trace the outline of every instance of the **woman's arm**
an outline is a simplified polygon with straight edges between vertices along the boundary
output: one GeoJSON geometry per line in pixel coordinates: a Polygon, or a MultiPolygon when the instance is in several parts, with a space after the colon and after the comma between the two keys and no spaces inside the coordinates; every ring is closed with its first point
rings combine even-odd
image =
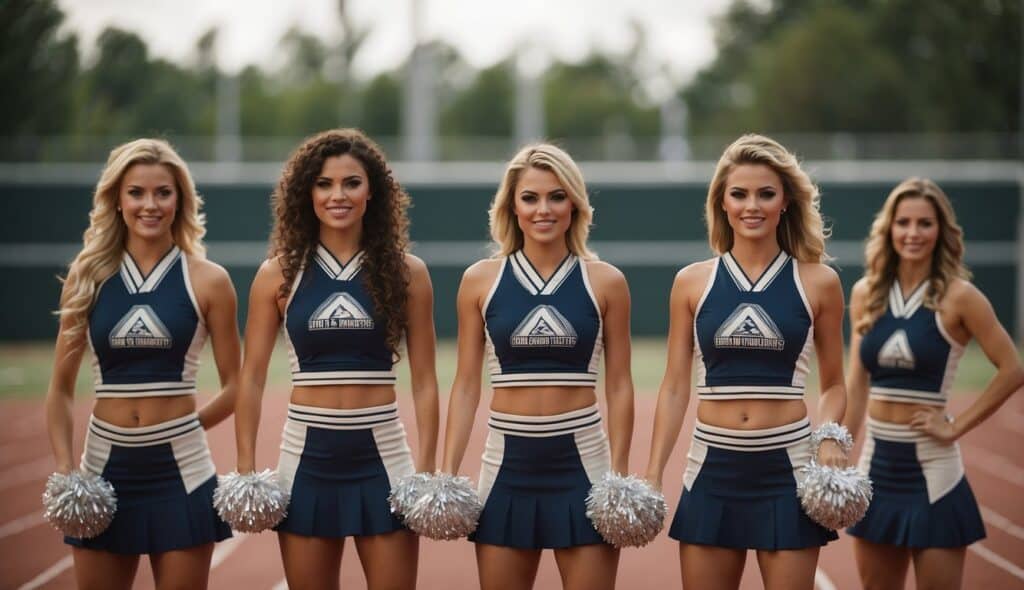
{"type": "Polygon", "coordinates": [[[250,291],[245,337],[244,354],[235,409],[235,421],[238,473],[245,474],[255,470],[255,446],[260,418],[262,397],[266,381],[267,369],[281,322],[281,316],[278,304],[279,289],[284,279],[277,260],[268,260],[263,263],[257,273],[250,291]]]}
{"type": "Polygon", "coordinates": [[[854,286],[851,293],[850,314],[851,334],[848,355],[849,360],[846,380],[847,394],[847,404],[845,414],[842,422],[848,429],[856,441],[865,417],[869,396],[869,376],[860,358],[860,351],[862,336],[853,328],[860,320],[864,312],[865,299],[867,295],[867,282],[862,278],[854,286]]]}
{"type": "MultiPolygon", "coordinates": [[[[846,390],[843,375],[843,362],[842,320],[845,309],[844,297],[839,277],[833,269],[821,264],[800,266],[803,281],[814,310],[814,339],[819,368],[821,394],[819,399],[818,418],[820,422],[842,422],[846,409],[846,390]]],[[[838,441],[826,438],[819,447],[817,461],[821,466],[844,467],[847,463],[847,459],[838,441]]]]}
{"type": "Polygon", "coordinates": [[[481,261],[470,267],[464,274],[457,297],[458,335],[456,374],[450,395],[445,435],[444,453],[441,470],[446,473],[456,475],[463,458],[473,426],[481,392],[481,373],[484,351],[484,325],[480,307],[489,272],[488,266],[493,266],[494,261],[481,261]]]}
{"type": "Polygon", "coordinates": [[[634,423],[634,389],[631,371],[630,315],[631,307],[629,288],[624,275],[615,267],[603,262],[588,263],[588,269],[604,303],[603,320],[603,337],[605,352],[605,393],[608,406],[608,428],[612,468],[615,473],[627,474],[630,449],[634,423]]]}
{"type": "Polygon", "coordinates": [[[981,395],[951,423],[947,422],[942,412],[936,409],[923,409],[914,413],[910,424],[914,429],[925,432],[942,441],[952,442],[964,435],[991,415],[1014,393],[1024,385],[1024,369],[1011,338],[999,322],[989,301],[978,289],[966,281],[958,281],[951,286],[947,298],[951,298],[950,308],[958,310],[961,315],[961,324],[971,336],[976,339],[989,360],[993,363],[997,371],[981,395]]]}
{"type": "Polygon", "coordinates": [[[207,429],[226,419],[234,410],[237,395],[240,367],[240,345],[237,321],[237,301],[235,289],[227,272],[223,267],[208,261],[199,259],[189,262],[193,285],[203,313],[203,320],[209,333],[221,387],[221,392],[197,412],[202,426],[207,429]]]}
{"type": "Polygon", "coordinates": [[[407,310],[408,319],[406,341],[411,378],[412,393],[416,414],[418,444],[416,466],[418,472],[433,472],[436,467],[437,434],[439,423],[439,413],[438,390],[435,360],[436,339],[433,317],[433,291],[428,269],[422,260],[412,255],[406,255],[410,274],[409,295],[407,310]]]}
{"type": "MultiPolygon", "coordinates": [[[[58,472],[66,474],[74,469],[73,450],[73,427],[72,404],[76,379],[86,344],[88,325],[70,342],[66,335],[66,330],[70,328],[70,323],[65,317],[61,319],[54,352],[54,366],[45,402],[46,419],[49,436],[58,472]]],[[[72,284],[73,278],[69,278],[64,287],[61,302],[74,290],[72,284]]]]}
{"type": "Polygon", "coordinates": [[[690,302],[690,292],[695,285],[705,285],[711,270],[705,262],[688,266],[677,273],[671,290],[669,310],[670,316],[665,374],[659,390],[646,477],[656,488],[661,489],[663,472],[678,438],[691,394],[691,372],[694,348],[693,337],[693,307],[690,302]]]}

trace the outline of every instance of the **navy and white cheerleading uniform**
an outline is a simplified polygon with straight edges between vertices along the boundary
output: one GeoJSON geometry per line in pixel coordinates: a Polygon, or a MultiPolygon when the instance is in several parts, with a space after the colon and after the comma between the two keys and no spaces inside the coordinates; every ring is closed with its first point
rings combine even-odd
{"type": "MultiPolygon", "coordinates": [[[[739,549],[788,550],[819,546],[837,538],[836,533],[815,523],[803,512],[796,491],[802,468],[810,462],[810,423],[807,418],[790,424],[761,430],[729,429],[697,422],[684,476],[684,489],[668,535],[681,542],[739,549]]],[[[719,257],[696,309],[694,325],[694,362],[697,372],[697,392],[700,400],[761,399],[785,400],[802,399],[813,342],[813,315],[800,281],[798,262],[782,251],[757,280],[750,280],[729,252],[719,257]]]]}
{"type": "MultiPolygon", "coordinates": [[[[491,412],[479,483],[479,493],[484,506],[476,531],[469,537],[473,542],[527,549],[562,548],[604,542],[586,516],[585,499],[593,483],[610,470],[610,449],[597,405],[551,416],[525,416],[491,412]]],[[[562,386],[595,386],[602,345],[602,319],[583,261],[570,254],[546,282],[520,250],[506,258],[483,307],[483,313],[493,387],[562,386]]]]}
{"type": "MultiPolygon", "coordinates": [[[[102,476],[114,486],[118,507],[111,525],[101,535],[88,539],[65,537],[66,544],[124,554],[144,554],[189,548],[231,537],[230,528],[218,517],[211,503],[217,480],[205,433],[195,413],[159,424],[143,427],[120,427],[90,416],[80,469],[102,476]]],[[[88,341],[94,353],[96,397],[139,397],[192,394],[196,392],[195,379],[199,354],[207,334],[189,279],[186,256],[174,246],[148,275],[144,275],[126,251],[119,272],[103,283],[89,317],[88,341]]]]}
{"type": "MultiPolygon", "coordinates": [[[[342,410],[289,404],[278,467],[279,477],[291,493],[287,516],[275,530],[307,536],[335,538],[383,534],[404,528],[401,522],[391,513],[388,497],[397,480],[416,471],[396,403],[383,406],[342,410]]],[[[286,309],[283,328],[291,360],[293,386],[347,385],[394,385],[393,353],[386,345],[386,325],[375,309],[360,272],[363,253],[358,253],[346,264],[342,264],[321,244],[313,254],[313,259],[296,278],[286,309]]]]}
{"type": "MultiPolygon", "coordinates": [[[[958,444],[943,443],[924,433],[912,430],[909,425],[883,422],[868,417],[867,433],[858,468],[873,481],[874,495],[865,517],[847,531],[852,535],[876,543],[917,548],[966,546],[986,536],[976,500],[967,481],[958,444]]],[[[928,284],[927,280],[904,299],[897,281],[893,282],[886,311],[863,337],[859,352],[862,363],[870,376],[870,399],[944,407],[964,347],[951,338],[944,328],[939,314],[923,305],[928,284]]]]}

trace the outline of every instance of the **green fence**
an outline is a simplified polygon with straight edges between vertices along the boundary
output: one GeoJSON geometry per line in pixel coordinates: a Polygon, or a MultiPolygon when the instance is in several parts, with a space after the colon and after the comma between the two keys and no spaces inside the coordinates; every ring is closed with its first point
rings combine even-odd
{"type": "MultiPolygon", "coordinates": [[[[655,336],[666,332],[668,295],[673,275],[682,265],[708,256],[702,214],[710,164],[696,164],[674,177],[654,165],[622,166],[595,164],[584,166],[596,212],[591,241],[599,255],[621,268],[629,281],[633,302],[633,333],[655,336]]],[[[12,170],[0,167],[0,199],[4,205],[0,223],[0,267],[5,275],[0,294],[0,341],[51,339],[57,327],[51,311],[56,308],[60,286],[56,278],[77,249],[87,221],[93,183],[100,167],[64,169],[58,166],[12,170]]],[[[438,335],[455,335],[455,296],[463,269],[487,252],[487,210],[501,167],[492,166],[461,173],[457,181],[445,183],[420,172],[403,179],[415,202],[411,213],[414,250],[429,263],[435,290],[438,335]]],[[[988,296],[1005,326],[1015,332],[1018,324],[1021,193],[1018,167],[979,170],[961,162],[954,171],[938,162],[919,166],[936,177],[952,199],[968,239],[968,260],[978,285],[988,296]]],[[[193,168],[207,207],[209,256],[229,269],[239,295],[241,316],[244,323],[246,295],[252,278],[265,253],[270,224],[269,197],[276,166],[264,165],[252,179],[242,170],[212,175],[213,164],[193,168]]],[[[816,175],[823,191],[822,209],[834,231],[829,246],[847,291],[861,273],[862,243],[874,214],[898,178],[915,172],[913,164],[901,164],[900,170],[876,170],[864,163],[830,168],[816,175]]]]}

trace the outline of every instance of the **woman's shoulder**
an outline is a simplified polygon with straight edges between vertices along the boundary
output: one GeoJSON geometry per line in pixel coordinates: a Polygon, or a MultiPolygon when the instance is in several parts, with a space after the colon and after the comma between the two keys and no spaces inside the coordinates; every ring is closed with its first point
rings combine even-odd
{"type": "Polygon", "coordinates": [[[199,288],[233,288],[230,275],[224,267],[202,256],[198,256],[191,254],[185,254],[186,258],[191,282],[199,288]]]}

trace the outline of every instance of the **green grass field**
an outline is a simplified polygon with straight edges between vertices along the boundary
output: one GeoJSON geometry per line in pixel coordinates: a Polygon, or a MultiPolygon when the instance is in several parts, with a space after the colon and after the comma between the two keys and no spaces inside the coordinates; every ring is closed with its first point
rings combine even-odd
{"type": "MultiPolygon", "coordinates": [[[[47,389],[53,362],[53,343],[34,343],[30,344],[0,344],[0,398],[43,398],[47,389]]],[[[637,394],[655,396],[664,371],[665,342],[663,338],[642,338],[633,340],[633,375],[637,394]]],[[[962,360],[953,393],[977,392],[983,389],[995,370],[977,346],[971,344],[962,360]]],[[[454,378],[456,356],[454,340],[446,340],[439,343],[437,361],[439,386],[442,394],[446,393],[454,378]]],[[[286,391],[289,384],[287,357],[283,342],[279,342],[272,359],[268,379],[268,392],[286,391]]],[[[199,374],[200,390],[205,394],[212,394],[217,388],[217,376],[209,346],[207,345],[199,374]]],[[[90,395],[92,390],[92,377],[91,358],[87,353],[78,375],[76,391],[79,395],[90,395]]],[[[409,381],[407,363],[399,364],[399,391],[407,391],[409,381]]],[[[813,396],[818,391],[816,374],[812,371],[809,390],[813,396]]]]}

